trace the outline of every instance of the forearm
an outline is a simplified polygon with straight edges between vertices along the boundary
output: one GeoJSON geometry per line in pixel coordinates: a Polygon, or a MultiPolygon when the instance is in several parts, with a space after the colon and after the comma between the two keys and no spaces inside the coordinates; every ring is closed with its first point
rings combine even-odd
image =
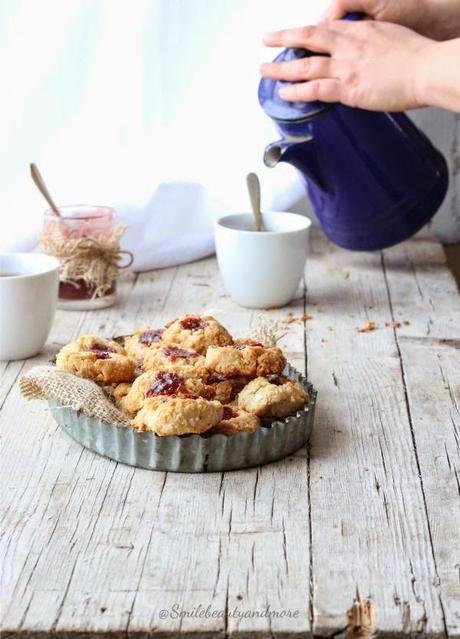
{"type": "Polygon", "coordinates": [[[431,38],[442,41],[460,37],[460,4],[459,0],[422,0],[420,6],[418,16],[415,20],[416,24],[408,25],[431,38]]]}
{"type": "Polygon", "coordinates": [[[433,43],[420,57],[417,72],[416,90],[418,102],[430,106],[436,106],[455,111],[460,112],[460,38],[448,41],[433,43]]]}
{"type": "Polygon", "coordinates": [[[336,20],[340,19],[349,12],[362,12],[378,21],[394,23],[411,29],[431,39],[442,41],[460,37],[460,0],[333,0],[325,16],[325,20],[336,20]]]}

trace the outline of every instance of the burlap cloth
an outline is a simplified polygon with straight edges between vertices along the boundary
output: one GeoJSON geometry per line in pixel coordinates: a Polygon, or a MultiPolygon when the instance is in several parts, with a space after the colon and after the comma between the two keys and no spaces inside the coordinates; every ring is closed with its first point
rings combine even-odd
{"type": "Polygon", "coordinates": [[[114,405],[101,388],[91,380],[83,379],[59,370],[52,366],[36,366],[20,378],[19,385],[22,395],[29,400],[37,399],[42,400],[54,400],[62,405],[82,412],[89,417],[97,418],[103,421],[120,426],[129,426],[130,422],[129,418],[125,415],[114,405]]]}

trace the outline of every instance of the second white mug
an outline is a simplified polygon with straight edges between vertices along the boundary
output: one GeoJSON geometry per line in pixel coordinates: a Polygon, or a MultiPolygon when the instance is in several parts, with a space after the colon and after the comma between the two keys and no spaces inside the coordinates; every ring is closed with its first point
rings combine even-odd
{"type": "Polygon", "coordinates": [[[285,212],[263,213],[264,231],[256,232],[252,214],[234,214],[220,218],[215,224],[216,249],[219,266],[226,289],[237,303],[248,308],[266,308],[283,306],[289,303],[295,295],[304,271],[308,250],[309,229],[311,225],[311,220],[301,215],[285,212]]]}
{"type": "Polygon", "coordinates": [[[24,359],[36,355],[42,348],[49,334],[54,317],[57,303],[59,279],[59,261],[55,258],[47,255],[30,253],[0,253],[0,360],[11,360],[24,359]]]}

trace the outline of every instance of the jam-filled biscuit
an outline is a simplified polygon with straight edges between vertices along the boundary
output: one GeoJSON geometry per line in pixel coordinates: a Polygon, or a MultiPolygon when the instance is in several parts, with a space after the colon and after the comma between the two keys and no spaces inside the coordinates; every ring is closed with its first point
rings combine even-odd
{"type": "Polygon", "coordinates": [[[189,434],[200,434],[210,429],[221,421],[223,414],[223,407],[219,402],[206,400],[202,398],[193,399],[181,397],[175,397],[158,402],[158,398],[146,400],[142,408],[131,422],[133,427],[142,431],[151,431],[160,436],[182,435],[189,434]]]}
{"type": "Polygon", "coordinates": [[[91,350],[103,352],[108,352],[112,353],[125,354],[125,350],[118,342],[101,337],[92,335],[84,335],[64,346],[58,354],[57,359],[66,353],[87,351],[91,350]]]}
{"type": "Polygon", "coordinates": [[[294,414],[305,406],[309,398],[308,394],[297,381],[292,381],[285,377],[280,377],[271,381],[262,377],[258,377],[250,382],[238,395],[238,407],[246,411],[259,416],[274,417],[286,417],[294,414]]]}
{"type": "Polygon", "coordinates": [[[259,343],[251,340],[237,342],[232,346],[217,347],[211,346],[207,349],[205,364],[207,369],[224,376],[229,377],[241,376],[250,378],[280,373],[286,365],[286,360],[281,350],[277,347],[266,347],[259,343]]]}
{"type": "Polygon", "coordinates": [[[88,378],[100,383],[107,384],[133,381],[134,375],[134,362],[124,354],[124,350],[117,342],[96,336],[81,336],[79,339],[63,347],[56,357],[56,365],[58,369],[71,373],[80,377],[88,378]]]}
{"type": "Polygon", "coordinates": [[[214,391],[214,398],[224,404],[227,404],[234,400],[238,394],[250,380],[250,378],[244,377],[228,377],[211,372],[213,371],[208,371],[203,378],[206,384],[211,386],[214,391]]]}
{"type": "Polygon", "coordinates": [[[204,355],[208,347],[212,345],[217,346],[225,346],[233,343],[233,339],[229,333],[216,319],[211,316],[204,316],[186,315],[167,324],[165,332],[163,333],[162,340],[165,344],[182,346],[183,348],[195,351],[204,355]]]}
{"type": "Polygon", "coordinates": [[[219,424],[212,429],[212,434],[222,434],[228,436],[241,432],[253,433],[260,427],[260,419],[254,414],[249,413],[235,406],[225,405],[223,408],[223,417],[219,424]]]}
{"type": "Polygon", "coordinates": [[[125,338],[124,343],[126,354],[135,360],[141,360],[144,356],[145,352],[155,345],[159,343],[165,330],[164,328],[151,328],[144,326],[136,331],[131,335],[125,338]]]}
{"type": "Polygon", "coordinates": [[[129,383],[118,383],[113,389],[112,398],[116,406],[123,412],[127,412],[124,406],[124,401],[126,397],[129,393],[133,385],[129,383]]]}
{"type": "Polygon", "coordinates": [[[183,397],[193,399],[198,397],[202,397],[210,400],[215,398],[215,392],[212,386],[206,385],[199,377],[184,377],[170,371],[149,371],[144,373],[136,379],[129,390],[123,395],[120,391],[119,408],[132,415],[142,408],[147,399],[175,397],[183,397]]]}
{"type": "Polygon", "coordinates": [[[197,352],[192,350],[186,349],[181,346],[173,345],[165,345],[161,343],[149,348],[144,354],[142,367],[144,371],[155,370],[168,370],[187,377],[200,377],[205,373],[204,364],[204,357],[197,352]]]}

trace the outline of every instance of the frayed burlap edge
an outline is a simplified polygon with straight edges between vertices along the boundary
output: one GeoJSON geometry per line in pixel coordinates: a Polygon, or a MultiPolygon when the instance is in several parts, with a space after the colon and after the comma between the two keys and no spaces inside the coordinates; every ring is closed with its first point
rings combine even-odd
{"type": "Polygon", "coordinates": [[[108,423],[124,427],[129,426],[130,422],[129,418],[116,408],[97,384],[91,380],[80,378],[50,366],[36,366],[20,378],[19,385],[23,397],[29,400],[54,400],[62,405],[84,413],[88,417],[96,418],[108,423]]]}

